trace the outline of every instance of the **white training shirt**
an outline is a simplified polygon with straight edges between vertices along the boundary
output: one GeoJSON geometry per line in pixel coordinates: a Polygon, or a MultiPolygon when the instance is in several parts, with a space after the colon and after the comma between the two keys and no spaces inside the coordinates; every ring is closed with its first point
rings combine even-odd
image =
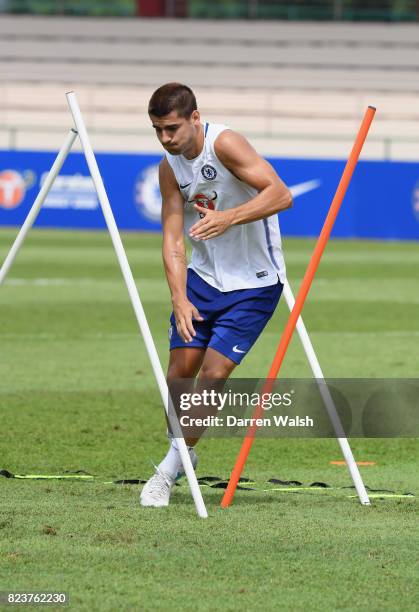
{"type": "Polygon", "coordinates": [[[232,226],[219,236],[205,241],[189,238],[189,230],[200,218],[199,213],[194,207],[194,202],[204,207],[221,211],[237,207],[245,203],[257,195],[257,190],[235,177],[220,161],[215,154],[214,145],[216,139],[221,132],[229,128],[224,125],[206,123],[204,127],[205,140],[202,152],[195,158],[190,160],[181,155],[173,155],[166,152],[166,157],[173,171],[185,201],[184,218],[184,230],[192,245],[192,257],[189,266],[210,285],[224,292],[235,290],[267,286],[276,284],[279,278],[283,284],[286,276],[277,213],[265,219],[243,224],[232,226]]]}

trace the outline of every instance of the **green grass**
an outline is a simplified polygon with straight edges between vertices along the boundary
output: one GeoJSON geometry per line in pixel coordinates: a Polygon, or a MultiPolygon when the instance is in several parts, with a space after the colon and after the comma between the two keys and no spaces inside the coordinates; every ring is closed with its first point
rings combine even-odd
{"type": "MultiPolygon", "coordinates": [[[[230,510],[219,509],[220,489],[202,489],[210,516],[206,521],[198,519],[186,485],[176,488],[169,509],[140,509],[137,487],[102,484],[117,478],[149,477],[152,460],[159,461],[166,449],[163,410],[109,238],[106,234],[34,230],[31,234],[0,293],[0,468],[21,474],[85,470],[98,478],[92,483],[0,479],[0,590],[66,590],[70,596],[72,610],[263,610],[417,610],[418,539],[416,498],[377,500],[372,507],[362,507],[344,490],[292,493],[239,491],[230,510]]],[[[302,314],[326,377],[418,377],[419,244],[345,241],[330,242],[302,314]]],[[[328,463],[341,457],[336,440],[260,440],[254,445],[244,474],[262,483],[271,477],[326,482],[337,487],[352,484],[345,468],[328,463]]],[[[170,303],[160,257],[160,235],[125,234],[123,238],[163,367],[168,364],[167,332],[170,303]]],[[[377,465],[360,469],[369,487],[418,492],[418,445],[415,439],[385,440],[357,439],[351,442],[357,460],[375,461],[377,465]]],[[[267,373],[288,312],[282,302],[266,330],[235,374],[241,377],[262,377],[267,373]]],[[[198,473],[228,476],[241,443],[238,439],[202,440],[198,473]]],[[[285,239],[289,281],[296,293],[315,242],[308,240],[285,239]]],[[[291,344],[281,372],[286,377],[311,376],[297,336],[291,344]]],[[[16,231],[0,231],[0,261],[5,257],[16,231]]]]}

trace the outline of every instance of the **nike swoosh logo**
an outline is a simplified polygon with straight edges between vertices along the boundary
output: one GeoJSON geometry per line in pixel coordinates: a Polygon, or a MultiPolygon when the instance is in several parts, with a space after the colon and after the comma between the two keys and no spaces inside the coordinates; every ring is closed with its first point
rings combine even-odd
{"type": "Polygon", "coordinates": [[[318,188],[321,185],[321,181],[319,179],[315,179],[301,183],[300,183],[290,187],[289,189],[293,197],[295,198],[308,192],[318,188]]]}
{"type": "Polygon", "coordinates": [[[183,185],[179,185],[180,189],[184,189],[190,185],[191,185],[192,182],[188,182],[190,183],[183,185]]]}
{"type": "Polygon", "coordinates": [[[238,349],[238,345],[235,345],[232,350],[234,351],[232,352],[239,353],[244,353],[247,351],[245,351],[238,349]]]}

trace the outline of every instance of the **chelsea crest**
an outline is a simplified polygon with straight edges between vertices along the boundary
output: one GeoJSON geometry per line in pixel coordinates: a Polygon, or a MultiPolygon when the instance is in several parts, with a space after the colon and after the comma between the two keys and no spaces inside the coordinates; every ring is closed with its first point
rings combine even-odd
{"type": "Polygon", "coordinates": [[[208,164],[205,164],[201,169],[201,173],[204,179],[208,181],[214,180],[216,178],[217,174],[217,173],[216,169],[212,166],[208,164]]]}

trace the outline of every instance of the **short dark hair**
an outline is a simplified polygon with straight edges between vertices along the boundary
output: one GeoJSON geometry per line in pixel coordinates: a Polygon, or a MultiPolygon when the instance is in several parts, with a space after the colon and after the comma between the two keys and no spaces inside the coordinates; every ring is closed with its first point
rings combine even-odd
{"type": "Polygon", "coordinates": [[[148,109],[148,113],[158,117],[162,117],[176,110],[179,116],[185,118],[189,118],[194,111],[197,110],[197,104],[195,96],[193,92],[188,86],[176,82],[172,82],[161,86],[154,92],[150,99],[148,109]]]}

